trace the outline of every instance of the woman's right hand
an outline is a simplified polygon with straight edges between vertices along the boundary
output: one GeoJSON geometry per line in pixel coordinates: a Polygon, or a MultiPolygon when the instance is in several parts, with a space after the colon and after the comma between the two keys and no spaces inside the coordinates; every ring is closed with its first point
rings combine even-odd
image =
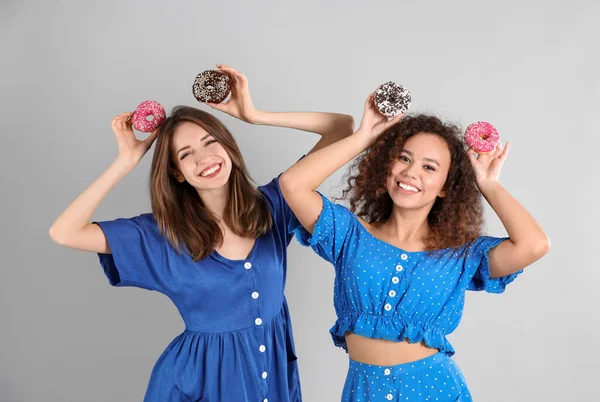
{"type": "Polygon", "coordinates": [[[149,149],[156,138],[158,132],[158,128],[144,140],[138,140],[134,134],[131,120],[133,116],[132,111],[115,116],[111,125],[117,141],[119,156],[119,158],[130,163],[132,168],[138,163],[149,149]]]}
{"type": "Polygon", "coordinates": [[[375,91],[368,96],[368,97],[365,103],[363,116],[357,133],[360,133],[365,136],[370,144],[373,144],[378,139],[380,135],[392,126],[400,121],[406,114],[400,114],[392,119],[390,119],[379,112],[374,103],[375,91]]]}

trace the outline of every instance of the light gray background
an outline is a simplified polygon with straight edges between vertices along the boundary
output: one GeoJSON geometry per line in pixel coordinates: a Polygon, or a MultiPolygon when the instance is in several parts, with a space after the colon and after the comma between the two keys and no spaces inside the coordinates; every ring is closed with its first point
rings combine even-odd
{"type": "MultiPolygon", "coordinates": [[[[2,176],[0,310],[0,401],[141,401],[153,365],[167,344],[183,330],[183,323],[169,299],[157,293],[134,289],[110,288],[94,255],[59,247],[50,241],[47,230],[61,211],[109,165],[117,151],[110,125],[112,117],[147,99],[156,99],[169,109],[178,104],[198,105],[190,91],[194,75],[218,62],[230,64],[247,75],[256,107],[270,110],[320,110],[351,113],[359,123],[365,96],[381,83],[393,79],[412,90],[414,111],[431,111],[464,126],[475,120],[490,120],[513,145],[501,178],[506,187],[534,214],[550,237],[554,249],[500,296],[469,293],[462,325],[450,338],[458,352],[456,356],[477,401],[597,401],[600,348],[599,308],[598,165],[600,114],[598,38],[600,7],[595,1],[412,1],[298,2],[139,1],[2,1],[0,8],[0,167],[2,176]]],[[[328,331],[334,320],[332,301],[333,269],[309,250],[292,243],[287,292],[292,314],[305,401],[338,401],[347,367],[347,355],[332,345],[328,331]]],[[[284,170],[315,143],[317,136],[283,129],[250,126],[215,111],[235,134],[254,178],[260,185],[284,170]]],[[[108,197],[93,218],[102,219],[133,216],[149,210],[147,179],[151,157],[147,157],[108,197]]],[[[341,171],[321,187],[331,195],[338,195],[341,171]]],[[[501,224],[489,213],[489,234],[504,235],[501,224]]]]}

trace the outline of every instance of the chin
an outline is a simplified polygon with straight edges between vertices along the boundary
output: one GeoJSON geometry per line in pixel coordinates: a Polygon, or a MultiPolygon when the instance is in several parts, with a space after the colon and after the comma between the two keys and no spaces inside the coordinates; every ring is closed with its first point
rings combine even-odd
{"type": "Polygon", "coordinates": [[[408,199],[400,195],[395,195],[391,197],[393,203],[396,208],[400,208],[406,210],[416,210],[424,208],[433,203],[428,203],[421,199],[408,199]]]}

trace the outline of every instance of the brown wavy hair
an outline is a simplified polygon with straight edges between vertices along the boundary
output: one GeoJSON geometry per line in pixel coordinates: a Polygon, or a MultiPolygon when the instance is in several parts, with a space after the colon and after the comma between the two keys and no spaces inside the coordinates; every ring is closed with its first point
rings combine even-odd
{"type": "Polygon", "coordinates": [[[257,238],[268,231],[272,225],[271,214],[262,194],[253,184],[238,146],[230,132],[220,120],[210,114],[199,109],[185,106],[177,106],[161,125],[157,135],[156,146],[151,166],[150,187],[152,210],[162,234],[166,236],[170,244],[177,250],[185,249],[196,262],[202,259],[223,243],[223,233],[217,217],[208,210],[194,187],[185,181],[181,184],[171,172],[175,168],[170,146],[171,140],[178,126],[184,122],[191,122],[203,128],[221,144],[231,158],[232,168],[227,184],[229,188],[229,199],[225,208],[222,220],[236,235],[251,238],[257,238]]]}
{"type": "Polygon", "coordinates": [[[468,148],[462,140],[460,128],[456,125],[444,123],[436,116],[422,114],[406,117],[383,133],[375,144],[353,162],[347,175],[347,186],[343,191],[341,199],[347,199],[353,212],[369,223],[384,222],[391,216],[393,202],[387,190],[386,180],[391,173],[392,162],[399,158],[400,153],[408,139],[420,133],[430,133],[441,137],[447,144],[450,152],[451,162],[444,189],[446,193],[445,198],[438,197],[428,215],[430,234],[426,242],[427,251],[460,246],[477,238],[481,234],[483,223],[483,209],[481,195],[476,185],[474,173],[466,152],[468,148]]]}

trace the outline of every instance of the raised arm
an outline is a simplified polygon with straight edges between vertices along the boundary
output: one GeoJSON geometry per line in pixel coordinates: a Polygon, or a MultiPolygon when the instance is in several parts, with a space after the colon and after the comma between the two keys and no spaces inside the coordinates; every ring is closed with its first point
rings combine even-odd
{"type": "Polygon", "coordinates": [[[229,66],[218,64],[217,67],[222,71],[228,74],[230,78],[231,98],[226,102],[218,104],[207,104],[213,108],[224,112],[241,120],[252,124],[283,127],[319,134],[321,138],[309,153],[315,151],[350,135],[354,130],[354,124],[352,116],[343,114],[319,112],[268,112],[255,109],[250,95],[247,78],[241,73],[229,66]]]}
{"type": "Polygon", "coordinates": [[[489,252],[491,278],[497,278],[509,275],[526,267],[538,260],[548,253],[550,248],[549,240],[539,225],[524,207],[499,183],[498,179],[501,167],[508,154],[509,144],[507,143],[502,151],[500,143],[493,153],[478,155],[472,150],[468,150],[468,154],[476,175],[477,184],[482,194],[500,219],[506,230],[510,239],[503,242],[489,252]]]}
{"type": "Polygon", "coordinates": [[[111,252],[104,234],[99,226],[89,223],[94,212],[113,187],[134,168],[151,146],[156,137],[156,132],[152,133],[148,138],[142,141],[136,139],[129,121],[132,113],[124,113],[113,118],[112,127],[115,134],[119,150],[118,156],[106,171],[72,202],[53,224],[49,231],[51,239],[58,244],[81,250],[100,253],[107,253],[111,252]]]}
{"type": "Polygon", "coordinates": [[[311,233],[322,209],[322,200],[316,190],[324,181],[328,177],[355,157],[371,146],[382,133],[401,119],[404,115],[400,115],[389,121],[377,111],[373,103],[373,94],[371,94],[365,103],[364,114],[359,129],[353,134],[330,145],[318,150],[302,159],[283,173],[280,179],[281,190],[285,199],[299,221],[306,230],[311,233]]]}

